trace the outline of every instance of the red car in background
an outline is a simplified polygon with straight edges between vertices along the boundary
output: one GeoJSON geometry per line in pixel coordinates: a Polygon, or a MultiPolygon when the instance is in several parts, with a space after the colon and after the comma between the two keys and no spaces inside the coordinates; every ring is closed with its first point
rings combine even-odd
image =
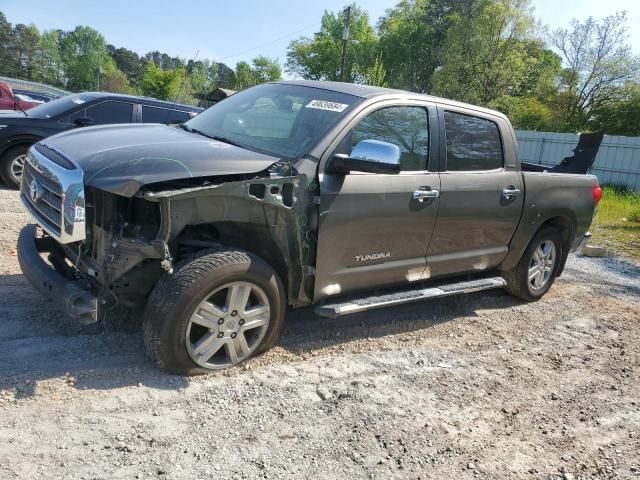
{"type": "Polygon", "coordinates": [[[26,110],[41,104],[41,101],[36,101],[27,96],[22,94],[18,95],[15,95],[11,87],[8,83],[0,82],[0,110],[26,110]]]}

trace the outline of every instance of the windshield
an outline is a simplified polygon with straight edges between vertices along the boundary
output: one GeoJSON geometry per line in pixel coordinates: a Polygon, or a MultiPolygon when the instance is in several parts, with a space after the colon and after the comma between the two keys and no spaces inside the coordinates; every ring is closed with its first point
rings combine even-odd
{"type": "Polygon", "coordinates": [[[71,95],[68,95],[44,104],[35,107],[28,110],[28,115],[32,117],[43,118],[51,118],[57,116],[66,112],[74,107],[81,105],[87,101],[91,100],[91,96],[80,94],[75,94],[71,95]]]}
{"type": "Polygon", "coordinates": [[[279,84],[264,84],[235,94],[216,104],[184,124],[187,130],[193,130],[206,136],[235,144],[241,147],[278,157],[285,160],[292,160],[298,158],[305,153],[352,107],[362,99],[357,97],[317,88],[279,84]]]}

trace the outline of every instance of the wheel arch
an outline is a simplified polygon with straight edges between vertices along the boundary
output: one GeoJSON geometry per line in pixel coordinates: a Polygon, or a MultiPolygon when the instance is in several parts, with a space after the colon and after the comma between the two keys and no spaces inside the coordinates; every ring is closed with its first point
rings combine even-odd
{"type": "Polygon", "coordinates": [[[533,238],[538,232],[545,228],[551,227],[559,231],[562,236],[563,244],[562,243],[561,261],[558,270],[558,277],[562,273],[571,245],[573,237],[576,231],[577,224],[575,216],[571,211],[562,210],[551,212],[543,218],[538,218],[537,221],[527,221],[524,217],[512,240],[509,252],[499,267],[499,270],[506,271],[512,269],[518,262],[533,238]]]}
{"type": "Polygon", "coordinates": [[[562,245],[561,257],[557,272],[557,277],[562,274],[570,249],[573,237],[576,230],[576,221],[568,216],[564,215],[558,215],[548,219],[538,228],[534,234],[535,235],[544,228],[553,228],[561,234],[563,242],[562,245]]]}
{"type": "Polygon", "coordinates": [[[258,224],[227,222],[212,222],[187,226],[175,237],[177,256],[176,260],[198,249],[205,249],[213,247],[236,248],[252,253],[267,263],[275,270],[283,285],[288,299],[294,298],[295,293],[291,291],[292,281],[289,268],[283,251],[271,234],[268,228],[258,224]]]}
{"type": "Polygon", "coordinates": [[[30,146],[44,139],[44,137],[32,135],[17,135],[9,138],[0,148],[0,158],[4,157],[7,152],[12,149],[19,146],[30,146]]]}

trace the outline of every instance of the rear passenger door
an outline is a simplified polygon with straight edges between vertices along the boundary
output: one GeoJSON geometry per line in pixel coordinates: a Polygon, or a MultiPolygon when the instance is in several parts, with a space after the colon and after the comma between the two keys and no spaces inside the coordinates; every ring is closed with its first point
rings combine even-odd
{"type": "Polygon", "coordinates": [[[504,119],[490,114],[447,107],[438,107],[438,114],[440,119],[443,156],[445,160],[441,169],[440,203],[436,227],[428,249],[427,268],[431,277],[456,273],[480,271],[497,266],[506,256],[511,239],[519,222],[523,205],[522,174],[517,170],[515,148],[510,128],[504,119]]]}

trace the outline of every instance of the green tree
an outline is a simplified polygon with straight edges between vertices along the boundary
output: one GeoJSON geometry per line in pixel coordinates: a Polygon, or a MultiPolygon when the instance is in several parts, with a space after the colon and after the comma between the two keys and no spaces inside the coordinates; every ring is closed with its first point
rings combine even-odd
{"type": "Polygon", "coordinates": [[[231,89],[235,88],[236,80],[235,72],[230,67],[223,63],[220,62],[216,64],[217,68],[216,82],[216,86],[227,89],[231,89]]]}
{"type": "Polygon", "coordinates": [[[127,77],[125,73],[118,69],[114,60],[108,57],[101,69],[100,88],[102,91],[127,94],[133,93],[133,90],[130,85],[127,77]]]}
{"type": "Polygon", "coordinates": [[[387,72],[380,53],[375,59],[374,64],[368,68],[365,77],[365,83],[372,86],[387,87],[388,85],[387,80],[387,72]]]}
{"type": "Polygon", "coordinates": [[[252,60],[252,66],[251,70],[253,74],[256,84],[279,80],[282,78],[282,70],[277,60],[271,59],[265,56],[258,56],[252,60]]]}
{"type": "Polygon", "coordinates": [[[590,130],[604,130],[606,134],[615,135],[640,136],[640,84],[636,83],[627,83],[621,90],[617,99],[602,106],[587,125],[590,130]]]}
{"type": "Polygon", "coordinates": [[[140,88],[143,95],[163,100],[174,100],[178,95],[185,73],[185,69],[161,70],[153,61],[149,61],[146,66],[140,84],[140,88]]]}
{"type": "Polygon", "coordinates": [[[485,105],[505,95],[509,95],[522,87],[527,69],[527,47],[531,47],[529,40],[533,33],[534,21],[530,7],[530,0],[482,0],[473,5],[469,15],[462,16],[449,30],[444,52],[445,64],[433,75],[434,91],[439,95],[478,104],[485,105]]]}
{"type": "Polygon", "coordinates": [[[394,9],[389,9],[379,21],[380,47],[387,72],[388,81],[391,86],[419,92],[427,92],[431,90],[433,73],[442,63],[443,51],[449,29],[470,7],[474,0],[401,0],[394,9]]]}
{"type": "Polygon", "coordinates": [[[625,83],[636,78],[640,69],[640,59],[634,55],[627,41],[626,12],[620,12],[600,20],[590,17],[583,22],[573,19],[570,29],[558,29],[551,35],[551,43],[561,54],[565,68],[561,76],[560,90],[556,104],[559,126],[566,129],[581,129],[592,119],[598,116],[601,109],[613,102],[618,102],[623,92],[623,87],[625,83]]]}
{"type": "Polygon", "coordinates": [[[242,90],[253,86],[257,83],[250,66],[247,62],[241,61],[236,64],[235,75],[236,82],[234,88],[237,90],[242,90]]]}
{"type": "Polygon", "coordinates": [[[530,96],[522,97],[510,96],[506,95],[493,101],[489,106],[494,109],[498,110],[508,116],[515,129],[544,131],[551,128],[553,116],[550,106],[546,103],[535,97],[530,96]]]}
{"type": "Polygon", "coordinates": [[[186,66],[184,61],[177,57],[170,57],[168,54],[157,51],[149,52],[145,55],[146,61],[153,61],[160,69],[165,70],[172,70],[182,68],[186,66]]]}
{"type": "Polygon", "coordinates": [[[281,68],[277,60],[273,60],[265,56],[258,56],[252,60],[252,65],[242,60],[236,64],[235,77],[235,83],[234,88],[237,90],[242,90],[262,83],[281,79],[281,68]]]}
{"type": "Polygon", "coordinates": [[[522,75],[518,82],[513,84],[513,90],[509,93],[513,96],[520,96],[524,97],[531,96],[538,98],[545,101],[551,101],[557,90],[557,80],[562,68],[562,61],[559,55],[545,47],[544,43],[538,39],[527,39],[521,41],[519,47],[523,55],[522,75]]]}
{"type": "Polygon", "coordinates": [[[186,68],[190,84],[194,94],[198,97],[201,98],[211,91],[216,82],[218,74],[218,65],[205,58],[204,60],[200,61],[189,60],[186,68]]]}
{"type": "Polygon", "coordinates": [[[67,87],[77,91],[97,89],[100,71],[107,61],[107,54],[105,40],[99,32],[87,26],[78,26],[72,31],[63,34],[60,42],[61,54],[67,79],[67,87]]]}
{"type": "MultiPolygon", "coordinates": [[[[345,15],[344,11],[337,13],[325,11],[322,17],[320,31],[314,34],[313,38],[303,37],[290,43],[287,54],[286,70],[305,79],[320,80],[340,80],[340,67],[342,51],[342,39],[344,27],[345,15]]],[[[374,63],[377,50],[378,38],[376,33],[369,23],[368,13],[355,5],[352,5],[348,47],[345,62],[345,81],[352,82],[363,82],[367,69],[374,63]]]]}
{"type": "Polygon", "coordinates": [[[112,45],[107,45],[107,52],[114,61],[118,69],[124,73],[131,84],[135,86],[140,82],[144,68],[144,63],[137,53],[125,48],[117,48],[112,45]]]}
{"type": "Polygon", "coordinates": [[[0,75],[11,76],[15,74],[15,64],[12,60],[12,27],[4,14],[0,11],[0,75]]]}
{"type": "Polygon", "coordinates": [[[60,30],[51,30],[47,31],[43,31],[40,39],[39,50],[37,60],[37,80],[55,86],[63,86],[63,81],[64,69],[60,49],[60,30]]]}
{"type": "Polygon", "coordinates": [[[12,38],[13,59],[15,62],[15,71],[18,76],[33,81],[36,70],[36,61],[38,53],[38,49],[40,40],[40,33],[34,24],[30,25],[18,24],[13,27],[12,38]]]}

